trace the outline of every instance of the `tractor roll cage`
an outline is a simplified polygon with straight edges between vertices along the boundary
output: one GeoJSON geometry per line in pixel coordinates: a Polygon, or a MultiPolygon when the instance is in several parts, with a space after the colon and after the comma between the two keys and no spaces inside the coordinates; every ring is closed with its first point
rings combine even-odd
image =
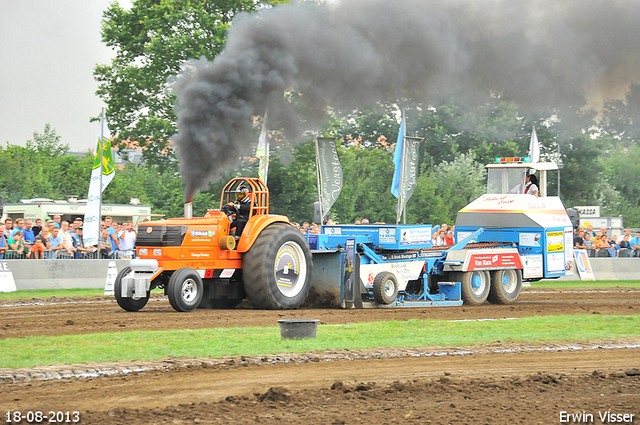
{"type": "Polygon", "coordinates": [[[229,202],[236,203],[236,191],[241,186],[246,186],[249,190],[249,195],[253,200],[251,208],[251,212],[250,216],[259,215],[269,215],[269,192],[267,187],[262,180],[255,178],[235,178],[228,182],[223,189],[221,198],[220,209],[229,202]]]}

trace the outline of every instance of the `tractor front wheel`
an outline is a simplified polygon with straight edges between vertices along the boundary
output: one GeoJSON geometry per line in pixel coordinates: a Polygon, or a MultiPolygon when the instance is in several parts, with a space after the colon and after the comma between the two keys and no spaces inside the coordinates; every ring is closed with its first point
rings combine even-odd
{"type": "Polygon", "coordinates": [[[132,298],[122,297],[121,293],[122,285],[122,279],[127,276],[131,272],[131,268],[127,266],[122,269],[117,275],[114,285],[114,293],[116,300],[118,304],[123,310],[133,312],[141,310],[147,303],[149,299],[150,293],[148,290],[146,296],[137,300],[132,298]]]}
{"type": "Polygon", "coordinates": [[[243,278],[245,291],[250,302],[256,309],[294,309],[299,307],[308,295],[310,285],[312,269],[312,260],[309,246],[299,230],[287,224],[272,224],[264,229],[257,238],[250,250],[243,257],[243,278]]]}
{"type": "Polygon", "coordinates": [[[190,268],[184,267],[174,272],[169,280],[166,292],[170,303],[174,310],[181,312],[190,312],[197,308],[201,301],[203,296],[203,284],[202,280],[196,271],[190,268]]]}

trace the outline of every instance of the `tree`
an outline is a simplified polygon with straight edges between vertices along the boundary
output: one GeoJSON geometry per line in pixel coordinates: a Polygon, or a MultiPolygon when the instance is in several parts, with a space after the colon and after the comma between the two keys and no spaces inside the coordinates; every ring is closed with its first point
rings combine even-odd
{"type": "Polygon", "coordinates": [[[343,168],[344,183],[341,195],[335,203],[335,218],[342,223],[349,223],[357,219],[367,218],[372,222],[380,222],[395,223],[395,208],[396,200],[390,192],[392,178],[394,167],[392,160],[393,153],[381,148],[365,148],[357,146],[348,146],[340,151],[343,168]]]}
{"type": "Polygon", "coordinates": [[[35,132],[33,134],[33,140],[28,140],[25,145],[27,149],[33,150],[37,154],[47,157],[56,157],[64,155],[69,151],[69,147],[67,144],[61,145],[60,143],[61,137],[55,133],[55,128],[54,130],[48,122],[44,127],[44,131],[42,134],[35,132]]]}
{"type": "Polygon", "coordinates": [[[396,141],[396,137],[399,130],[399,123],[397,117],[400,111],[396,105],[382,104],[377,106],[377,108],[351,112],[353,113],[342,115],[335,115],[328,125],[326,130],[323,134],[327,137],[335,137],[344,141],[348,144],[353,144],[367,148],[375,148],[388,147],[396,141]]]}
{"type": "MultiPolygon", "coordinates": [[[[75,180],[75,176],[82,171],[81,157],[67,155],[69,149],[67,145],[60,144],[60,137],[50,125],[46,123],[43,133],[34,132],[32,140],[28,140],[25,147],[8,144],[5,149],[0,148],[0,169],[8,171],[0,174],[0,190],[3,194],[6,202],[17,202],[21,199],[35,197],[64,198],[69,195],[76,194],[85,181],[88,189],[88,179],[75,180]]],[[[91,170],[88,164],[86,170],[91,170]]]]}
{"type": "Polygon", "coordinates": [[[564,166],[561,172],[561,196],[565,206],[588,205],[597,205],[594,187],[595,183],[601,178],[604,170],[602,154],[608,155],[607,141],[602,138],[592,138],[590,134],[584,133],[577,135],[562,145],[561,158],[564,166]]]}
{"type": "Polygon", "coordinates": [[[270,211],[275,214],[280,214],[288,216],[290,220],[300,222],[313,220],[313,213],[314,203],[317,199],[317,189],[315,171],[315,147],[313,142],[307,142],[293,148],[290,154],[285,147],[272,151],[269,170],[268,183],[270,191],[270,211]]]}
{"type": "Polygon", "coordinates": [[[623,100],[616,100],[605,103],[600,123],[604,131],[611,136],[623,146],[620,147],[627,147],[632,144],[640,144],[640,84],[633,84],[627,92],[623,100]]]}
{"type": "Polygon", "coordinates": [[[173,108],[175,100],[171,92],[171,81],[180,71],[186,60],[203,57],[211,61],[224,47],[227,31],[234,15],[242,11],[252,11],[263,4],[275,4],[283,1],[273,0],[263,2],[252,0],[199,1],[191,0],[134,0],[131,8],[127,11],[116,2],[105,11],[102,29],[102,41],[115,50],[116,55],[110,64],[96,66],[94,75],[99,84],[98,95],[106,102],[110,128],[113,134],[117,135],[116,142],[129,139],[144,147],[144,157],[147,164],[157,166],[163,169],[175,169],[175,157],[170,146],[170,139],[176,132],[176,117],[173,108]]]}
{"type": "Polygon", "coordinates": [[[434,223],[445,222],[449,224],[454,222],[458,211],[480,196],[485,192],[486,173],[483,165],[477,162],[474,155],[472,153],[465,155],[461,155],[450,162],[444,162],[437,166],[434,171],[434,183],[436,187],[435,195],[443,205],[443,210],[447,215],[438,218],[434,223]]]}
{"type": "Polygon", "coordinates": [[[422,162],[427,165],[437,165],[443,162],[452,160],[462,154],[472,153],[479,163],[487,163],[499,156],[523,156],[527,153],[531,127],[518,113],[518,106],[512,103],[487,97],[480,104],[448,99],[444,102],[433,105],[418,105],[414,113],[413,131],[421,137],[425,137],[425,143],[421,150],[422,162]]]}
{"type": "Polygon", "coordinates": [[[630,146],[621,156],[617,151],[613,153],[613,158],[604,159],[605,176],[607,184],[616,190],[619,197],[619,208],[605,211],[615,215],[622,214],[624,218],[625,226],[640,226],[640,188],[637,183],[640,179],[640,146],[630,146]]]}

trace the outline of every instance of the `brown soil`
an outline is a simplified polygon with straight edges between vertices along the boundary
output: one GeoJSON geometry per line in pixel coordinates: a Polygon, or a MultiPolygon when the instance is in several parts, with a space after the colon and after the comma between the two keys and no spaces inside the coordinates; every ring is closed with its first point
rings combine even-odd
{"type": "Polygon", "coordinates": [[[277,325],[277,319],[319,319],[321,324],[418,319],[438,319],[447,320],[522,317],[544,315],[604,314],[629,315],[640,314],[640,291],[625,289],[570,291],[545,291],[524,289],[516,304],[508,305],[485,304],[478,306],[378,309],[329,309],[309,308],[286,311],[270,311],[246,309],[222,310],[209,310],[199,309],[190,313],[176,313],[165,298],[153,298],[142,311],[133,313],[122,311],[113,299],[94,299],[82,302],[67,300],[44,301],[38,300],[39,305],[18,305],[34,301],[23,300],[15,306],[0,307],[0,338],[46,335],[62,335],[139,330],[188,329],[277,325]]]}
{"type": "MultiPolygon", "coordinates": [[[[498,343],[467,355],[434,355],[443,349],[398,355],[394,350],[376,350],[377,355],[344,352],[307,354],[292,361],[265,362],[229,361],[217,367],[200,361],[183,367],[132,374],[79,379],[75,378],[0,385],[1,415],[14,410],[79,411],[82,423],[147,424],[214,423],[371,424],[404,423],[540,423],[547,424],[560,423],[561,412],[592,414],[596,424],[603,423],[597,413],[634,414],[634,423],[640,423],[640,340],[632,339],[612,342],[629,348],[592,348],[564,350],[545,350],[541,345],[525,351],[510,343],[498,343]],[[512,348],[512,353],[498,352],[502,347],[512,348]]],[[[525,290],[517,303],[510,306],[485,305],[477,307],[425,308],[370,310],[304,309],[295,311],[199,310],[192,313],[175,313],[166,300],[153,300],[139,313],[125,313],[113,302],[103,302],[0,307],[0,338],[139,330],[275,325],[280,318],[315,318],[326,324],[364,321],[422,319],[474,319],[576,314],[610,314],[637,315],[640,308],[640,291],[615,289],[599,291],[553,291],[525,290]]],[[[598,341],[590,344],[611,345],[611,341],[598,341]]]]}

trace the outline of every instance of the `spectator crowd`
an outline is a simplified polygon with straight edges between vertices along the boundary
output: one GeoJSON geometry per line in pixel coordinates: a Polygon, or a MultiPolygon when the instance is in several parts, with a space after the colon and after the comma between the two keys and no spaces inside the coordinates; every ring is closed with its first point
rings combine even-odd
{"type": "Polygon", "coordinates": [[[579,249],[585,249],[590,257],[640,257],[640,230],[635,233],[633,237],[631,228],[627,227],[621,237],[614,235],[609,238],[606,227],[602,227],[596,232],[590,223],[585,230],[584,226],[579,226],[574,237],[574,248],[579,249]]]}
{"type": "MultiPolygon", "coordinates": [[[[450,226],[444,222],[443,224],[434,226],[432,230],[432,246],[450,246],[455,244],[454,237],[455,226],[450,226]]],[[[292,221],[292,225],[298,229],[304,234],[321,234],[321,226],[314,222],[310,223],[305,221],[301,224],[292,221]]],[[[356,219],[353,224],[356,225],[369,225],[370,223],[369,219],[364,218],[362,219],[356,219]]],[[[329,219],[325,225],[337,225],[333,220],[329,219]]],[[[375,222],[374,225],[384,225],[384,222],[375,222]]]]}
{"type": "MultiPolygon", "coordinates": [[[[135,257],[137,233],[134,223],[125,221],[119,224],[107,215],[102,222],[98,245],[85,246],[83,239],[83,219],[79,216],[72,222],[62,220],[60,215],[54,215],[52,219],[48,218],[44,221],[40,219],[35,220],[18,218],[14,222],[13,218],[6,218],[4,223],[0,223],[0,259],[80,259],[84,258],[131,259],[135,257]]],[[[640,229],[632,236],[631,228],[627,227],[622,236],[613,235],[610,239],[605,226],[596,232],[591,225],[578,227],[574,239],[574,249],[586,249],[590,257],[640,257],[640,229]]],[[[454,227],[444,223],[433,228],[432,246],[449,246],[454,244],[454,227]]],[[[305,222],[301,224],[291,223],[304,234],[321,234],[321,226],[316,223],[305,222]]],[[[368,218],[354,220],[354,225],[366,225],[370,223],[368,218]]],[[[327,225],[335,225],[334,220],[328,220],[327,225]]],[[[386,223],[375,222],[376,226],[386,223]]]]}
{"type": "Polygon", "coordinates": [[[90,246],[85,246],[83,239],[83,219],[79,216],[72,222],[62,220],[60,215],[54,215],[52,219],[48,218],[43,222],[42,218],[34,221],[30,219],[18,218],[14,222],[13,218],[6,218],[4,223],[0,223],[0,259],[81,259],[86,258],[95,259],[99,258],[114,259],[132,259],[135,255],[135,248],[137,233],[133,222],[124,222],[120,224],[107,217],[101,223],[101,232],[98,245],[90,246]]]}
{"type": "MultiPolygon", "coordinates": [[[[640,257],[640,230],[638,230],[633,237],[631,228],[627,227],[622,236],[614,235],[609,238],[606,226],[596,232],[591,224],[586,227],[580,226],[576,230],[574,238],[574,249],[585,249],[590,257],[640,257]]],[[[432,246],[450,246],[455,244],[454,237],[455,226],[450,226],[445,223],[433,227],[432,238],[432,246]]],[[[293,222],[294,227],[298,228],[303,234],[317,234],[321,233],[321,226],[315,223],[305,222],[301,224],[293,222]]],[[[354,220],[354,225],[366,225],[370,223],[368,218],[354,220]]],[[[328,220],[327,225],[335,225],[336,223],[332,220],[328,220]]],[[[377,225],[386,224],[381,222],[373,223],[377,225]]]]}

